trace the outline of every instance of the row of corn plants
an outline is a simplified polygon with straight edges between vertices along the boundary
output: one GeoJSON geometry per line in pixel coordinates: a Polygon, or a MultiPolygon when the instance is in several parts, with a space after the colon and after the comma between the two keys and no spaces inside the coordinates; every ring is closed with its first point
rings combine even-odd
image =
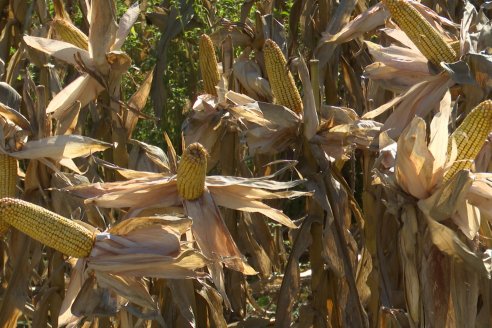
{"type": "Polygon", "coordinates": [[[491,251],[492,247],[492,143],[492,44],[489,2],[419,2],[405,0],[347,1],[242,2],[237,21],[218,16],[220,3],[184,1],[163,2],[152,8],[148,2],[123,5],[113,0],[24,2],[13,0],[0,3],[0,71],[0,227],[2,256],[0,319],[1,327],[292,327],[492,327],[491,251]],[[173,45],[184,45],[193,76],[186,110],[171,114],[166,101],[173,102],[179,91],[165,88],[164,77],[172,68],[168,56],[173,45]],[[160,32],[160,38],[147,53],[156,66],[141,73],[142,52],[124,45],[128,38],[160,32]],[[134,138],[145,125],[166,128],[158,143],[165,149],[134,138]],[[152,99],[154,111],[145,110],[148,98],[152,99]]]}

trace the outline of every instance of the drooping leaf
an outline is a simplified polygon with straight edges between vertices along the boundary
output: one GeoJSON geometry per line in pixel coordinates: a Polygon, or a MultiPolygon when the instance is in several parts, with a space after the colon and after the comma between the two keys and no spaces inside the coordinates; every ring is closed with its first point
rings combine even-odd
{"type": "Polygon", "coordinates": [[[28,159],[49,158],[56,160],[60,160],[64,158],[69,158],[84,157],[93,153],[96,152],[105,150],[111,147],[111,144],[90,138],[78,135],[63,135],[44,138],[39,140],[29,141],[24,145],[22,150],[11,153],[12,157],[28,159]]]}
{"type": "Polygon", "coordinates": [[[120,19],[118,24],[118,28],[115,39],[114,43],[111,47],[111,50],[120,50],[122,46],[132,27],[138,18],[140,11],[139,4],[140,3],[136,2],[129,7],[125,13],[120,19]]]}
{"type": "Polygon", "coordinates": [[[79,48],[75,46],[70,43],[62,41],[30,36],[25,35],[23,38],[27,45],[35,49],[43,52],[58,59],[66,62],[72,65],[77,65],[76,59],[76,55],[80,56],[80,58],[85,65],[89,66],[93,66],[93,61],[88,51],[79,48]]]}

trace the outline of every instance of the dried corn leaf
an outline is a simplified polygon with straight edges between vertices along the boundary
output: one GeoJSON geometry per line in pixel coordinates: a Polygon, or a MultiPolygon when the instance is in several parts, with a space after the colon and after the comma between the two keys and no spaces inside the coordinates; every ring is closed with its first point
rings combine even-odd
{"type": "Polygon", "coordinates": [[[460,206],[461,206],[467,197],[468,191],[472,184],[472,180],[466,171],[460,171],[452,179],[448,181],[432,194],[429,198],[420,200],[418,203],[419,208],[427,215],[438,221],[443,221],[452,217],[460,206]]]}
{"type": "Polygon", "coordinates": [[[293,307],[298,296],[300,285],[300,263],[299,259],[312,243],[311,230],[312,223],[321,223],[321,219],[309,215],[304,221],[300,228],[292,247],[292,250],[286,267],[284,272],[284,276],[277,301],[277,310],[275,314],[275,323],[280,327],[289,327],[292,321],[292,315],[293,307]]]}
{"type": "Polygon", "coordinates": [[[419,199],[424,199],[430,196],[432,191],[435,187],[436,181],[434,181],[433,172],[434,157],[427,147],[426,136],[426,124],[421,118],[415,117],[407,128],[403,132],[398,141],[398,145],[395,169],[396,180],[403,190],[419,199]]]}
{"type": "Polygon", "coordinates": [[[380,45],[369,41],[364,41],[368,48],[369,52],[377,62],[381,62],[387,66],[403,71],[413,72],[415,74],[428,75],[430,76],[427,60],[421,53],[413,49],[410,49],[393,45],[386,47],[380,45]]]}
{"type": "Polygon", "coordinates": [[[46,109],[46,113],[54,113],[54,119],[61,119],[63,116],[65,111],[71,107],[76,101],[80,102],[82,108],[86,106],[91,101],[95,100],[97,97],[104,89],[95,79],[88,75],[83,75],[76,79],[63,89],[51,100],[46,109]]]}
{"type": "Polygon", "coordinates": [[[132,149],[129,158],[128,168],[139,171],[151,172],[155,172],[170,173],[170,167],[169,160],[167,156],[162,149],[156,146],[145,143],[137,140],[132,139],[127,142],[132,145],[132,149]]]}
{"type": "Polygon", "coordinates": [[[172,207],[182,204],[177,192],[176,181],[164,178],[159,180],[153,181],[136,182],[124,184],[100,184],[86,188],[82,187],[71,189],[71,192],[78,196],[87,197],[93,196],[84,202],[102,207],[125,208],[129,207],[134,209],[152,207],[172,207]]]}
{"type": "Polygon", "coordinates": [[[454,318],[455,322],[452,324],[456,327],[476,327],[477,309],[476,303],[477,305],[479,302],[479,275],[475,272],[466,267],[463,263],[458,263],[454,262],[451,266],[450,294],[452,299],[452,303],[454,318]]]}
{"type": "Polygon", "coordinates": [[[118,29],[116,32],[115,40],[110,49],[111,50],[120,50],[126,38],[130,32],[131,28],[137,20],[140,13],[139,3],[135,2],[132,6],[130,6],[120,19],[118,25],[118,29]]]}
{"type": "Polygon", "coordinates": [[[78,135],[64,135],[62,136],[55,136],[26,142],[22,150],[11,153],[11,156],[21,159],[29,159],[50,158],[57,161],[68,158],[84,157],[96,152],[105,150],[111,148],[111,144],[106,143],[95,139],[78,135]]]}
{"type": "Polygon", "coordinates": [[[195,328],[197,327],[196,322],[195,313],[197,313],[196,299],[193,283],[193,281],[187,280],[168,280],[166,283],[170,290],[172,294],[172,299],[174,303],[179,309],[180,313],[187,322],[190,327],[195,328]]]}
{"type": "Polygon", "coordinates": [[[58,318],[58,324],[62,326],[75,324],[83,318],[74,315],[71,311],[71,307],[78,293],[82,287],[84,280],[84,275],[85,259],[77,259],[75,262],[71,260],[73,267],[70,276],[70,281],[67,288],[60,310],[58,318]]]}
{"type": "Polygon", "coordinates": [[[60,118],[57,120],[56,125],[55,135],[68,135],[73,133],[76,127],[81,107],[80,101],[75,101],[72,106],[62,113],[60,118]]]}
{"type": "Polygon", "coordinates": [[[273,95],[269,84],[267,80],[262,77],[261,69],[258,64],[250,60],[238,59],[233,65],[233,72],[234,76],[245,90],[247,94],[256,100],[265,99],[271,102],[273,98],[273,95]]]}
{"type": "Polygon", "coordinates": [[[210,310],[210,316],[212,320],[215,327],[220,328],[226,328],[228,327],[227,323],[224,318],[222,302],[223,300],[220,294],[214,289],[202,282],[201,284],[202,288],[198,292],[199,295],[203,297],[203,298],[207,303],[210,310]]]}
{"type": "Polygon", "coordinates": [[[131,302],[140,306],[154,311],[158,311],[156,302],[152,299],[142,278],[123,276],[119,276],[104,272],[96,271],[95,275],[97,283],[100,287],[109,289],[116,293],[120,297],[122,297],[131,302]]]}
{"type": "Polygon", "coordinates": [[[348,124],[344,124],[336,125],[329,130],[322,128],[311,140],[312,143],[320,144],[322,148],[329,158],[331,160],[347,160],[352,150],[356,148],[361,149],[369,149],[375,140],[380,131],[382,124],[374,121],[366,120],[356,120],[348,124]]]}
{"type": "Polygon", "coordinates": [[[207,165],[209,170],[215,166],[219,160],[220,148],[220,142],[224,136],[229,125],[229,114],[225,111],[218,108],[217,98],[210,95],[200,95],[193,106],[193,110],[184,121],[182,127],[182,131],[185,144],[188,145],[197,142],[203,145],[210,155],[207,165]]]}
{"type": "Polygon", "coordinates": [[[424,117],[433,109],[439,106],[440,110],[446,109],[445,106],[440,107],[440,102],[445,95],[449,88],[454,82],[445,74],[441,74],[433,78],[415,85],[402,95],[396,97],[389,102],[363,115],[363,118],[368,119],[374,118],[380,115],[393,106],[399,104],[386,120],[382,129],[383,131],[388,130],[388,135],[392,138],[396,139],[415,116],[424,117]]]}
{"type": "Polygon", "coordinates": [[[389,15],[386,10],[383,10],[384,6],[380,2],[361,14],[347,24],[336,34],[332,35],[326,32],[322,34],[322,37],[319,41],[316,50],[316,57],[320,59],[320,66],[323,67],[327,63],[331,56],[336,45],[349,41],[377,28],[378,26],[383,25],[385,20],[389,15]]]}
{"type": "Polygon", "coordinates": [[[96,279],[93,275],[85,280],[80,290],[71,307],[71,310],[73,314],[80,317],[85,316],[114,316],[119,310],[122,304],[118,302],[117,295],[109,289],[101,288],[97,285],[96,279]]]}
{"type": "Polygon", "coordinates": [[[310,75],[306,64],[302,56],[299,60],[298,66],[299,76],[301,80],[303,87],[303,133],[307,140],[311,140],[316,133],[318,128],[319,122],[316,105],[313,88],[311,82],[310,75]]]}
{"type": "Polygon", "coordinates": [[[418,229],[417,214],[415,209],[412,205],[408,205],[403,208],[402,217],[403,225],[400,232],[399,241],[399,246],[403,269],[405,292],[405,297],[409,315],[413,322],[417,324],[419,323],[421,318],[420,313],[420,304],[421,300],[420,289],[420,284],[418,270],[419,265],[418,260],[418,244],[417,239],[418,229]]]}
{"type": "Polygon", "coordinates": [[[204,254],[211,259],[217,260],[224,263],[227,267],[246,274],[256,274],[256,271],[251,268],[243,259],[241,253],[237,247],[224,222],[222,217],[215,204],[214,199],[208,192],[205,192],[202,197],[194,201],[185,201],[184,205],[187,215],[191,217],[193,221],[192,230],[197,243],[204,254]]]}
{"type": "Polygon", "coordinates": [[[231,108],[230,112],[239,120],[247,121],[245,123],[247,127],[243,133],[250,155],[265,153],[276,153],[284,150],[296,140],[300,134],[301,118],[285,107],[267,103],[258,102],[245,106],[231,108]]]}
{"type": "Polygon", "coordinates": [[[452,321],[454,320],[453,315],[449,306],[452,301],[450,295],[451,264],[454,260],[442,252],[429,241],[429,234],[425,233],[423,240],[423,253],[421,259],[421,267],[420,274],[421,278],[422,312],[421,317],[427,322],[435,322],[437,327],[441,328],[453,326],[452,321]]]}
{"type": "Polygon", "coordinates": [[[108,63],[106,59],[106,53],[108,53],[115,42],[118,25],[116,22],[115,4],[110,1],[98,1],[91,4],[90,24],[89,33],[89,53],[95,66],[105,75],[108,71],[108,63]]]}
{"type": "Polygon", "coordinates": [[[454,259],[465,263],[478,273],[486,277],[490,277],[490,273],[491,269],[485,265],[483,260],[478,255],[471,251],[467,245],[462,242],[454,231],[449,228],[426,216],[430,234],[433,243],[444,253],[450,256],[454,259]]]}
{"type": "Polygon", "coordinates": [[[484,215],[492,224],[492,174],[488,173],[476,174],[475,179],[472,184],[468,192],[467,199],[469,203],[479,208],[482,215],[484,215]]]}
{"type": "Polygon", "coordinates": [[[31,36],[26,36],[23,37],[24,42],[30,47],[45,53],[56,58],[72,65],[77,65],[76,56],[80,56],[81,61],[86,65],[90,67],[93,61],[88,51],[79,48],[69,43],[62,41],[43,38],[31,36]]]}
{"type": "MultiPolygon", "coordinates": [[[[138,89],[131,97],[128,102],[128,106],[134,110],[138,112],[142,111],[147,101],[149,95],[153,77],[153,69],[147,73],[147,75],[144,80],[138,89]]],[[[124,118],[123,119],[125,128],[127,132],[127,137],[130,138],[137,123],[139,118],[137,114],[131,110],[127,110],[124,114],[124,118]]]]}
{"type": "Polygon", "coordinates": [[[457,211],[452,217],[453,220],[468,239],[473,240],[477,237],[477,234],[480,228],[480,223],[481,219],[479,209],[468,202],[468,200],[464,200],[457,204],[457,211]]]}
{"type": "Polygon", "coordinates": [[[32,130],[31,129],[31,126],[29,121],[21,114],[19,112],[0,102],[0,116],[1,116],[11,121],[20,127],[28,131],[32,130]]]}
{"type": "Polygon", "coordinates": [[[469,66],[472,74],[476,82],[483,88],[492,88],[492,55],[473,53],[465,55],[464,60],[469,66]]]}
{"type": "Polygon", "coordinates": [[[298,228],[290,219],[290,218],[281,211],[273,208],[259,201],[249,200],[245,199],[241,199],[227,191],[226,192],[226,188],[219,188],[214,191],[210,190],[217,205],[237,210],[248,212],[255,212],[260,213],[272,219],[273,220],[290,228],[298,228]]]}
{"type": "Polygon", "coordinates": [[[112,254],[96,256],[89,258],[88,263],[88,268],[99,271],[113,273],[113,274],[131,276],[144,276],[169,279],[177,279],[203,277],[204,273],[196,272],[197,269],[202,268],[209,264],[209,260],[199,253],[192,250],[186,250],[177,257],[167,256],[147,253],[123,254],[112,254]]]}
{"type": "Polygon", "coordinates": [[[155,216],[141,217],[134,217],[130,219],[125,220],[110,228],[108,231],[114,234],[123,235],[128,234],[131,230],[139,229],[146,226],[151,225],[157,224],[167,228],[166,230],[173,233],[177,231],[179,235],[184,234],[191,227],[192,221],[189,217],[185,216],[165,215],[153,215],[155,216]]]}

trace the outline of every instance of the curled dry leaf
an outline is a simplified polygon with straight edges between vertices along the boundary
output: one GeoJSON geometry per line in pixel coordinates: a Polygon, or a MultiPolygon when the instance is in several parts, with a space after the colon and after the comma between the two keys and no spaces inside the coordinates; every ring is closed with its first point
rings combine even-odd
{"type": "Polygon", "coordinates": [[[250,155],[265,153],[276,153],[284,150],[294,142],[298,138],[302,119],[297,114],[285,107],[273,104],[260,102],[257,102],[231,108],[230,112],[235,118],[246,126],[242,134],[247,144],[250,155]]]}
{"type": "Polygon", "coordinates": [[[336,125],[332,122],[325,122],[325,124],[321,126],[321,130],[312,138],[311,142],[320,144],[322,148],[331,160],[347,160],[352,150],[356,148],[361,149],[369,149],[379,134],[382,124],[375,121],[357,119],[347,124],[336,125]],[[323,127],[328,125],[335,125],[328,130],[323,127]]]}
{"type": "Polygon", "coordinates": [[[62,113],[60,118],[57,121],[55,135],[70,135],[75,129],[77,124],[80,111],[81,105],[79,101],[75,101],[72,106],[62,113]]]}
{"type": "Polygon", "coordinates": [[[114,43],[112,45],[110,50],[120,50],[126,38],[130,32],[132,27],[138,18],[140,11],[139,3],[135,2],[132,6],[129,7],[125,13],[120,19],[118,25],[118,30],[117,30],[114,43]]]}
{"type": "MultiPolygon", "coordinates": [[[[133,94],[128,102],[128,106],[138,112],[142,111],[147,101],[149,95],[153,77],[153,69],[147,73],[147,75],[144,80],[136,92],[133,94]]],[[[123,119],[128,138],[130,138],[134,130],[139,118],[137,114],[131,110],[127,110],[124,114],[124,118],[123,119]]]]}
{"type": "Polygon", "coordinates": [[[223,137],[229,128],[233,128],[234,124],[231,120],[231,117],[227,110],[220,108],[217,97],[206,94],[199,96],[193,106],[193,110],[187,117],[183,123],[182,128],[183,137],[186,145],[198,142],[203,145],[210,155],[210,158],[207,164],[209,171],[218,163],[219,157],[220,144],[223,137]]]}
{"type": "Polygon", "coordinates": [[[432,241],[441,251],[455,259],[468,265],[482,275],[489,278],[491,274],[491,269],[485,265],[484,260],[478,255],[471,251],[467,245],[461,241],[456,233],[452,230],[444,225],[439,223],[431,218],[427,217],[426,216],[432,241]]]}
{"type": "Polygon", "coordinates": [[[45,53],[58,59],[75,66],[77,63],[75,58],[77,54],[85,65],[90,65],[92,61],[91,57],[88,51],[84,50],[73,45],[67,42],[49,39],[31,36],[26,36],[23,37],[24,42],[30,47],[45,53]]]}
{"type": "Polygon", "coordinates": [[[418,203],[420,209],[427,215],[437,221],[443,221],[453,216],[459,207],[463,205],[462,202],[466,200],[468,191],[472,184],[472,180],[469,176],[468,172],[462,171],[437,189],[429,198],[420,200],[418,203]]]}
{"type": "Polygon", "coordinates": [[[237,60],[233,65],[233,72],[235,79],[236,77],[243,88],[244,88],[247,94],[256,100],[265,99],[271,102],[273,98],[273,95],[269,84],[267,80],[262,77],[261,69],[258,64],[250,60],[237,60]]]}
{"type": "Polygon", "coordinates": [[[370,64],[364,68],[364,76],[379,83],[384,88],[399,93],[404,92],[414,85],[426,80],[430,79],[431,75],[426,59],[418,50],[406,48],[394,45],[383,47],[369,41],[365,41],[369,51],[376,62],[370,64]]]}
{"type": "Polygon", "coordinates": [[[97,282],[100,287],[110,289],[116,292],[116,294],[135,304],[145,308],[157,311],[157,305],[149,293],[142,279],[142,278],[115,275],[108,273],[100,272],[96,272],[95,275],[97,282]]]}
{"type": "Polygon", "coordinates": [[[31,126],[29,121],[21,114],[16,110],[11,108],[8,106],[0,102],[0,116],[4,117],[4,118],[9,120],[23,129],[29,131],[31,130],[31,126]]]}
{"type": "Polygon", "coordinates": [[[449,110],[449,107],[441,106],[440,102],[446,94],[450,86],[454,83],[447,74],[440,74],[428,80],[415,85],[402,95],[396,97],[387,103],[363,115],[363,118],[368,119],[374,118],[385,112],[393,106],[397,105],[394,110],[386,120],[382,129],[384,131],[388,130],[388,135],[392,138],[396,139],[415,116],[424,117],[430,113],[432,109],[438,107],[440,111],[449,110]]]}
{"type": "MultiPolygon", "coordinates": [[[[118,25],[115,20],[115,7],[113,3],[108,1],[99,1],[92,3],[91,8],[89,35],[89,50],[90,56],[94,64],[103,74],[107,74],[109,67],[106,58],[106,53],[108,53],[115,42],[116,38],[116,33],[118,29],[118,25]]],[[[128,29],[130,26],[124,26],[123,30],[128,29]]]]}
{"type": "Polygon", "coordinates": [[[426,136],[426,124],[421,118],[416,117],[404,131],[398,140],[397,154],[395,168],[395,174],[399,185],[408,193],[419,199],[424,199],[430,196],[436,182],[433,182],[433,167],[434,157],[427,147],[426,136]]]}
{"type": "Polygon", "coordinates": [[[82,108],[87,105],[90,101],[94,100],[104,88],[94,79],[88,75],[84,75],[79,77],[72,82],[58,93],[56,95],[50,102],[46,110],[47,113],[54,113],[54,118],[59,119],[63,117],[65,111],[71,107],[75,101],[79,101],[82,108]]]}
{"type": "Polygon", "coordinates": [[[68,158],[84,157],[96,152],[105,150],[112,147],[111,144],[87,137],[76,135],[65,135],[61,136],[55,136],[26,142],[21,151],[11,153],[11,156],[21,159],[25,159],[50,158],[56,161],[68,158]]]}
{"type": "Polygon", "coordinates": [[[377,62],[381,62],[387,66],[393,67],[401,70],[406,71],[430,75],[429,69],[427,63],[427,59],[419,52],[413,49],[406,48],[395,45],[384,47],[378,44],[368,41],[364,41],[368,48],[369,52],[377,62]]]}
{"type": "Polygon", "coordinates": [[[313,88],[307,66],[302,56],[298,61],[298,68],[299,74],[303,87],[303,129],[303,133],[307,140],[311,140],[315,135],[319,125],[319,122],[316,105],[313,88]]]}
{"type": "Polygon", "coordinates": [[[193,201],[185,201],[184,206],[189,216],[194,218],[192,228],[195,239],[203,253],[211,259],[216,259],[223,262],[227,267],[246,274],[256,274],[256,271],[247,264],[229,232],[220,213],[214,203],[215,199],[209,193],[205,192],[203,196],[197,200],[193,201]]]}
{"type": "Polygon", "coordinates": [[[469,203],[479,208],[481,214],[491,222],[492,222],[492,173],[481,173],[479,174],[474,174],[475,178],[469,190],[467,195],[467,199],[469,203]]]}
{"type": "Polygon", "coordinates": [[[352,40],[357,37],[361,36],[365,33],[371,31],[384,24],[385,19],[387,19],[389,15],[382,4],[381,2],[361,14],[351,21],[336,34],[332,35],[328,33],[323,33],[322,37],[319,41],[316,50],[316,56],[320,61],[320,66],[324,66],[331,56],[333,50],[336,45],[352,40]]]}
{"type": "Polygon", "coordinates": [[[403,226],[402,226],[399,237],[399,248],[402,261],[404,278],[406,302],[409,310],[409,314],[413,322],[418,323],[420,318],[420,304],[421,300],[418,267],[418,258],[417,253],[418,245],[417,236],[418,230],[417,213],[415,209],[412,205],[408,205],[403,208],[402,215],[403,226]]]}

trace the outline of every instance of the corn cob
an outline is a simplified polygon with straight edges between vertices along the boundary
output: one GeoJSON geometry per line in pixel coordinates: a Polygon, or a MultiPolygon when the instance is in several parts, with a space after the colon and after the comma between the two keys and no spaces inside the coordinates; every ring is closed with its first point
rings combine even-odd
{"type": "Polygon", "coordinates": [[[207,167],[207,158],[208,154],[205,148],[200,143],[192,143],[185,150],[179,164],[177,174],[177,186],[179,195],[184,199],[189,200],[193,200],[199,198],[203,193],[205,186],[205,179],[207,167]]]}
{"type": "Polygon", "coordinates": [[[265,42],[263,49],[266,69],[272,91],[277,103],[286,107],[297,113],[301,113],[303,110],[302,100],[296,86],[292,75],[287,66],[287,62],[281,50],[273,40],[267,39],[265,42]]]}
{"type": "MultiPolygon", "coordinates": [[[[7,197],[16,197],[17,170],[17,161],[15,158],[5,154],[0,154],[0,198],[7,197]]],[[[6,222],[0,217],[0,236],[3,236],[9,229],[10,225],[6,222]]]]}
{"type": "Polygon", "coordinates": [[[416,46],[425,57],[432,63],[437,65],[441,62],[453,62],[456,58],[456,53],[448,43],[443,38],[439,33],[410,3],[405,0],[381,0],[390,13],[392,18],[402,30],[416,46]]]}
{"type": "Polygon", "coordinates": [[[15,228],[34,239],[67,255],[80,258],[89,256],[94,243],[94,234],[83,226],[62,216],[34,204],[19,199],[9,198],[2,198],[0,201],[0,218],[15,228]]]}
{"type": "Polygon", "coordinates": [[[62,18],[56,18],[52,21],[52,25],[58,36],[61,40],[72,44],[84,50],[88,50],[88,38],[83,32],[70,22],[62,18]]]}
{"type": "Polygon", "coordinates": [[[451,151],[452,147],[452,141],[454,138],[457,148],[457,157],[455,161],[446,173],[443,179],[446,181],[450,179],[459,171],[465,169],[471,169],[473,159],[474,160],[485,143],[487,137],[492,131],[492,100],[486,100],[481,103],[470,112],[456,130],[451,134],[448,145],[448,155],[451,151]]]}
{"type": "Polygon", "coordinates": [[[452,48],[456,55],[455,61],[456,60],[458,59],[460,55],[461,49],[460,41],[458,40],[450,42],[449,41],[449,46],[452,48]]]}
{"type": "Polygon", "coordinates": [[[200,39],[199,48],[199,61],[201,73],[204,85],[204,89],[206,93],[212,95],[217,96],[217,92],[215,87],[219,84],[220,76],[217,65],[217,60],[214,48],[213,43],[209,36],[205,34],[203,34],[200,39]]]}

